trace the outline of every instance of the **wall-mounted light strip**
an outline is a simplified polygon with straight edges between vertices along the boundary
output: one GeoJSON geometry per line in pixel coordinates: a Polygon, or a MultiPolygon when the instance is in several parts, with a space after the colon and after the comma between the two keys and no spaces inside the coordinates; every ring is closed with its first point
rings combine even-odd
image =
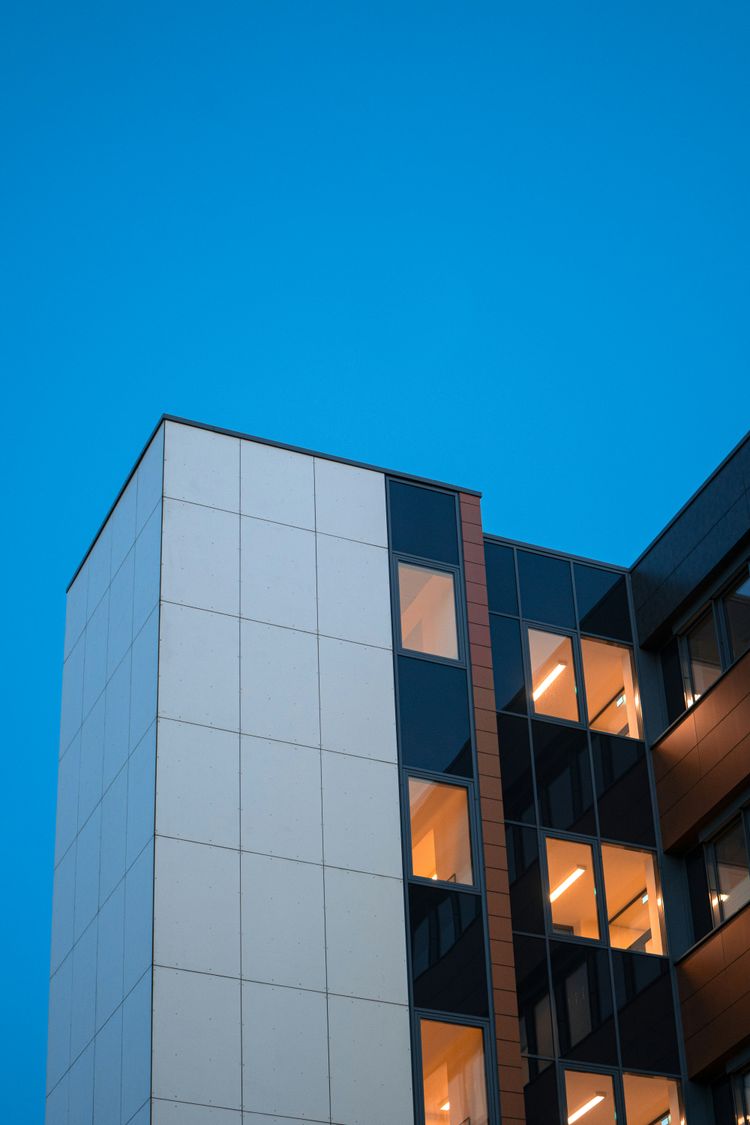
{"type": "Polygon", "coordinates": [[[566,663],[559,662],[541,682],[532,694],[533,701],[537,701],[540,696],[550,687],[567,667],[566,663]]]}
{"type": "Polygon", "coordinates": [[[583,875],[586,869],[584,866],[578,865],[561,883],[550,892],[549,901],[553,903],[571,886],[583,875]]]}
{"type": "Polygon", "coordinates": [[[605,1094],[597,1093],[567,1118],[568,1125],[572,1125],[605,1099],[605,1094]]]}

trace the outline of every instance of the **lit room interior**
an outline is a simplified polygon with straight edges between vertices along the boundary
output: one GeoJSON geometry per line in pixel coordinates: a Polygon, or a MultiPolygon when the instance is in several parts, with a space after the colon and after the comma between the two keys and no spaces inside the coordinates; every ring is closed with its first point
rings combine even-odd
{"type": "Polygon", "coordinates": [[[480,1028],[433,1020],[421,1019],[422,1068],[426,1125],[488,1125],[483,1034],[480,1028]]]}
{"type": "Polygon", "coordinates": [[[598,940],[600,935],[598,922],[592,847],[587,844],[547,837],[546,842],[547,865],[549,878],[549,896],[553,930],[558,933],[598,940]]]}
{"type": "Polygon", "coordinates": [[[458,650],[454,582],[454,576],[450,573],[399,561],[398,574],[401,632],[402,645],[406,649],[453,659],[458,659],[458,650]]]}
{"type": "Polygon", "coordinates": [[[654,858],[651,853],[602,843],[602,858],[607,906],[610,944],[617,948],[663,955],[663,908],[657,881],[654,858]]]}
{"type": "Polygon", "coordinates": [[[432,782],[411,777],[408,781],[411,836],[412,872],[416,877],[467,885],[473,884],[473,873],[469,825],[468,790],[463,786],[432,782]]]}
{"type": "Polygon", "coordinates": [[[528,632],[532,682],[532,702],[535,713],[577,722],[579,718],[575,671],[571,638],[561,635],[530,628],[528,632]]]}
{"type": "Polygon", "coordinates": [[[641,736],[640,721],[640,707],[634,674],[632,650],[627,646],[582,637],[581,644],[584,678],[590,728],[637,739],[641,736]]]}
{"type": "Polygon", "coordinates": [[[565,1088],[567,1123],[573,1125],[577,1122],[582,1122],[586,1125],[614,1125],[616,1117],[613,1080],[610,1075],[570,1070],[565,1070],[565,1088]]]}

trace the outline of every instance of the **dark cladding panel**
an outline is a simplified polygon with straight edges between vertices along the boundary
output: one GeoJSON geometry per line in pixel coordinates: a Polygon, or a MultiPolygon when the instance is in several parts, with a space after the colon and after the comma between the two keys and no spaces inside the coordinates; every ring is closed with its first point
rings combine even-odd
{"type": "Polygon", "coordinates": [[[553,940],[550,944],[552,977],[557,1017],[557,1027],[561,1056],[575,1061],[605,1065],[617,1065],[617,1052],[608,951],[604,949],[553,940]]]}
{"type": "Polygon", "coordinates": [[[574,572],[579,623],[582,631],[628,642],[632,642],[632,633],[627,592],[626,578],[623,574],[581,564],[574,564],[574,572]]]}
{"type": "Polygon", "coordinates": [[[472,775],[471,738],[467,676],[464,669],[423,659],[398,656],[399,707],[402,765],[465,776],[472,775]]]}
{"type": "Polygon", "coordinates": [[[524,618],[542,623],[574,628],[575,622],[570,566],[567,560],[520,550],[518,556],[522,614],[524,618]]]}
{"type": "Polygon", "coordinates": [[[490,624],[495,695],[495,704],[498,711],[508,711],[525,714],[527,709],[524,672],[519,621],[490,613],[490,624]]]}
{"type": "Polygon", "coordinates": [[[595,834],[596,829],[587,734],[583,731],[551,723],[536,720],[531,723],[540,818],[544,826],[590,835],[595,834]]]}
{"type": "Polygon", "coordinates": [[[655,830],[645,749],[642,742],[594,732],[592,736],[592,749],[601,836],[605,838],[655,847],[655,830]]]}
{"type": "Polygon", "coordinates": [[[554,1058],[554,1048],[547,964],[546,943],[543,938],[533,938],[525,935],[514,937],[514,955],[516,970],[517,991],[521,1034],[521,1048],[524,1054],[554,1058]]]}
{"type": "Polygon", "coordinates": [[[498,714],[497,720],[504,807],[506,820],[535,823],[536,819],[531,768],[531,757],[529,741],[528,722],[526,718],[512,715],[498,714]]]}
{"type": "Polygon", "coordinates": [[[612,951],[622,1062],[624,1068],[642,1069],[671,1074],[680,1074],[680,1067],[669,964],[666,958],[645,954],[636,954],[612,951]]]}
{"type": "Polygon", "coordinates": [[[396,552],[457,565],[459,561],[456,499],[453,494],[391,480],[389,486],[390,525],[391,529],[391,549],[396,552]]]}
{"type": "Polygon", "coordinates": [[[506,828],[507,838],[511,915],[513,929],[518,931],[543,934],[545,928],[537,834],[536,830],[508,824],[506,828]]]}
{"type": "Polygon", "coordinates": [[[415,1007],[479,1017],[488,1016],[488,995],[485,961],[481,897],[475,894],[412,884],[409,889],[413,985],[415,1007]]]}
{"type": "Polygon", "coordinates": [[[515,565],[512,548],[495,543],[485,541],[484,549],[485,553],[486,575],[489,611],[494,612],[518,616],[518,602],[516,584],[515,565]]]}

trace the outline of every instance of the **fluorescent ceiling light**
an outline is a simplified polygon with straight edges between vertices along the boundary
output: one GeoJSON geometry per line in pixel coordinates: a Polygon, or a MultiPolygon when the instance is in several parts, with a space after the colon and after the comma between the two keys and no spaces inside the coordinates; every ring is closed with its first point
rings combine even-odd
{"type": "Polygon", "coordinates": [[[616,706],[619,708],[624,705],[626,701],[626,696],[624,692],[616,699],[616,706]]]}
{"type": "Polygon", "coordinates": [[[440,1111],[442,1112],[446,1112],[450,1111],[450,1102],[448,1099],[444,1104],[440,1106],[440,1111]]]}
{"type": "Polygon", "coordinates": [[[567,1118],[568,1125],[572,1125],[597,1105],[604,1100],[605,1094],[597,1093],[572,1114],[567,1118]]]}
{"type": "Polygon", "coordinates": [[[714,895],[711,901],[713,907],[717,907],[720,902],[725,902],[729,898],[728,894],[724,893],[719,893],[718,895],[714,895]]]}
{"type": "Polygon", "coordinates": [[[565,891],[583,875],[586,869],[584,866],[578,865],[554,890],[550,892],[549,899],[551,903],[556,901],[565,891]]]}
{"type": "Polygon", "coordinates": [[[531,695],[535,702],[551,685],[560,675],[566,668],[566,663],[559,662],[545,678],[541,682],[531,695]]]}

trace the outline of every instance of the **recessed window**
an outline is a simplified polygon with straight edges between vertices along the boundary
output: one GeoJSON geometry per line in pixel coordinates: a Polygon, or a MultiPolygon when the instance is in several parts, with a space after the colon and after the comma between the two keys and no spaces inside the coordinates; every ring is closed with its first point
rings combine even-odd
{"type": "Polygon", "coordinates": [[[709,864],[709,888],[710,902],[715,926],[732,915],[750,900],[750,874],[743,818],[739,817],[717,837],[709,850],[712,855],[713,862],[709,864]]]}
{"type": "Polygon", "coordinates": [[[688,633],[686,638],[693,698],[693,702],[697,702],[709,687],[714,683],[721,673],[721,663],[714,621],[713,611],[709,609],[696,623],[688,633]]]}
{"type": "Polygon", "coordinates": [[[655,954],[664,953],[662,901],[657,881],[654,855],[649,852],[603,844],[602,855],[610,944],[616,948],[655,954]]]}
{"type": "Polygon", "coordinates": [[[569,1070],[565,1070],[566,1118],[568,1125],[573,1125],[580,1121],[587,1125],[613,1125],[616,1119],[613,1080],[611,1075],[569,1070]]]}
{"type": "Polygon", "coordinates": [[[623,1074],[623,1082],[627,1125],[681,1125],[681,1112],[679,1084],[674,1079],[631,1074],[623,1074]]]}
{"type": "Polygon", "coordinates": [[[452,659],[458,659],[458,647],[454,579],[453,573],[402,562],[398,562],[398,571],[400,615],[402,645],[405,649],[452,659]]]}
{"type": "Polygon", "coordinates": [[[551,912],[552,928],[555,933],[598,940],[599,932],[592,847],[587,844],[548,837],[546,841],[546,849],[549,886],[548,894],[551,912]]]}
{"type": "Polygon", "coordinates": [[[408,782],[411,836],[412,874],[426,879],[469,885],[473,884],[473,876],[469,821],[468,792],[465,787],[410,778],[408,782]]]}
{"type": "Polygon", "coordinates": [[[732,659],[736,660],[750,648],[750,578],[746,568],[743,576],[727,595],[724,604],[732,659]]]}
{"type": "Polygon", "coordinates": [[[634,671],[632,651],[629,646],[583,638],[581,644],[584,676],[590,728],[608,733],[635,738],[640,738],[640,705],[634,671]]]}
{"type": "Polygon", "coordinates": [[[488,1125],[488,1115],[483,1033],[481,1028],[425,1019],[420,1020],[422,1059],[423,1093],[426,1125],[488,1125]]]}
{"type": "Polygon", "coordinates": [[[572,642],[570,637],[530,628],[528,632],[532,682],[532,705],[535,713],[578,722],[579,716],[572,642]]]}

